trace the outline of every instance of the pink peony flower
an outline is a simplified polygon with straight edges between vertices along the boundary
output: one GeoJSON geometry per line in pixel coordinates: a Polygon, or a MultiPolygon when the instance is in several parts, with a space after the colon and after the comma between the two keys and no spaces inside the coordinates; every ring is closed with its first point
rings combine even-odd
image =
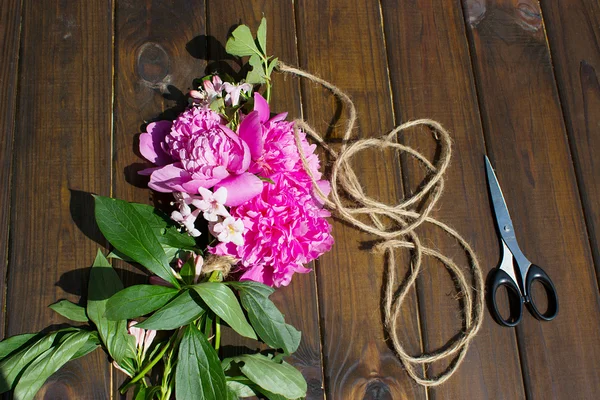
{"type": "MultiPolygon", "coordinates": [[[[294,123],[286,121],[287,113],[278,114],[271,119],[269,106],[265,99],[256,92],[254,96],[255,102],[254,110],[240,124],[240,135],[249,145],[252,161],[248,171],[263,177],[268,177],[279,172],[289,172],[304,171],[294,136],[294,123]]],[[[305,133],[300,130],[299,135],[303,153],[307,160],[311,171],[317,180],[322,176],[319,171],[319,160],[315,152],[316,146],[308,143],[305,133]]]]}
{"type": "Polygon", "coordinates": [[[197,194],[199,188],[227,188],[229,195],[225,206],[237,206],[262,192],[262,181],[252,173],[247,172],[250,164],[250,151],[245,141],[223,124],[220,115],[205,107],[192,107],[183,113],[172,123],[165,121],[149,124],[147,131],[140,136],[140,152],[147,159],[158,166],[139,172],[150,175],[149,187],[159,192],[182,192],[197,194]]]}
{"type": "Polygon", "coordinates": [[[233,217],[242,219],[245,227],[243,246],[232,243],[220,243],[209,250],[216,255],[230,255],[240,260],[239,267],[243,273],[240,279],[257,281],[272,286],[283,286],[288,285],[294,273],[306,273],[311,271],[303,266],[330,249],[333,243],[331,227],[326,219],[331,214],[322,208],[315,200],[301,173],[298,171],[294,173],[277,173],[270,177],[276,184],[265,184],[262,193],[240,206],[231,208],[230,213],[233,217]]]}

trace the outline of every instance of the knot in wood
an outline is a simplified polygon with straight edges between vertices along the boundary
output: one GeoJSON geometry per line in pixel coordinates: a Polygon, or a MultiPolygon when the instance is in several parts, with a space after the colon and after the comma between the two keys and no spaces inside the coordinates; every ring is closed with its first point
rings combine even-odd
{"type": "Polygon", "coordinates": [[[367,384],[363,398],[363,400],[393,400],[394,398],[390,389],[388,385],[380,380],[374,379],[367,384]]]}
{"type": "Polygon", "coordinates": [[[165,50],[160,44],[152,42],[147,42],[140,47],[137,53],[136,63],[137,61],[136,69],[141,79],[153,85],[157,85],[161,83],[166,83],[170,78],[170,67],[171,61],[169,56],[165,50]]]}

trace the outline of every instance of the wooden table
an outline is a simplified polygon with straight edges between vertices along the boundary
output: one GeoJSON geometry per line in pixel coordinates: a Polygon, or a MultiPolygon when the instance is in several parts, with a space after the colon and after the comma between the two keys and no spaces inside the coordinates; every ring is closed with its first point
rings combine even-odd
{"type": "MultiPolygon", "coordinates": [[[[436,119],[452,132],[454,151],[443,200],[434,215],[454,227],[474,246],[486,276],[499,262],[499,247],[485,183],[483,154],[487,153],[496,167],[525,255],[543,267],[553,279],[560,297],[560,313],[554,322],[540,323],[528,314],[515,330],[498,326],[486,311],[484,324],[458,373],[442,386],[426,390],[411,381],[385,341],[380,310],[383,258],[364,249],[364,242],[374,239],[334,220],[335,248],[320,259],[313,274],[298,276],[275,296],[290,321],[303,331],[303,342],[293,361],[309,379],[310,399],[550,399],[592,399],[600,397],[600,307],[596,267],[600,264],[600,163],[596,154],[600,147],[600,7],[597,0],[485,0],[329,0],[264,1],[2,0],[0,10],[0,128],[0,270],[3,296],[0,335],[11,335],[66,323],[46,306],[61,298],[79,301],[96,248],[106,246],[93,221],[89,192],[110,195],[131,201],[150,202],[153,196],[136,174],[142,160],[134,151],[135,136],[143,122],[182,102],[192,80],[224,56],[223,44],[230,28],[241,21],[255,29],[263,14],[268,18],[270,51],[291,65],[297,65],[334,83],[351,95],[359,111],[358,137],[378,136],[404,121],[425,117],[436,119]]],[[[461,330],[460,310],[452,280],[443,267],[429,259],[404,310],[401,334],[410,352],[416,353],[441,347],[461,330]]],[[[305,119],[334,139],[340,135],[347,116],[328,92],[306,82],[278,76],[272,108],[305,119]]],[[[62,369],[42,391],[47,399],[109,399],[123,377],[112,371],[105,355],[98,351],[62,369]]],[[[399,164],[387,155],[371,151],[356,163],[360,178],[371,195],[393,202],[416,190],[424,172],[403,158],[399,164]]],[[[422,239],[460,261],[459,247],[434,230],[424,230],[422,239]]],[[[434,155],[436,149],[430,136],[409,132],[399,140],[434,155]]],[[[409,269],[407,254],[396,267],[401,275],[409,269]]],[[[429,377],[443,370],[444,364],[427,368],[429,377]]],[[[128,283],[135,278],[122,271],[128,283]]]]}

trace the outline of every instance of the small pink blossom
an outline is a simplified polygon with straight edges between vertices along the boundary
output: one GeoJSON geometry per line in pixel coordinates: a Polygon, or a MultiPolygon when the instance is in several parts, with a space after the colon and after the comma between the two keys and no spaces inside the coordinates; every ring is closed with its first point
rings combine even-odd
{"type": "Polygon", "coordinates": [[[193,281],[194,283],[198,283],[200,277],[202,272],[203,263],[204,261],[202,256],[201,255],[193,254],[194,260],[194,267],[195,267],[194,271],[195,273],[193,281]]]}
{"type": "Polygon", "coordinates": [[[219,216],[228,217],[229,213],[224,206],[227,199],[227,190],[225,187],[221,187],[214,192],[214,193],[207,189],[203,188],[198,189],[200,195],[202,196],[202,200],[198,200],[194,202],[194,205],[203,212],[203,216],[208,222],[218,222],[219,216]]]}
{"type": "Polygon", "coordinates": [[[243,221],[230,216],[228,216],[221,222],[216,223],[211,226],[212,233],[216,236],[219,241],[223,243],[232,243],[238,246],[242,246],[244,242],[243,234],[245,229],[243,221]]]}
{"type": "Polygon", "coordinates": [[[136,342],[136,346],[141,353],[142,358],[151,345],[156,335],[156,331],[152,330],[146,330],[139,328],[134,327],[138,323],[135,321],[130,321],[128,325],[128,333],[135,337],[136,342]]]}
{"type": "Polygon", "coordinates": [[[252,91],[253,87],[252,85],[248,83],[238,84],[234,84],[227,82],[223,84],[223,88],[227,94],[224,100],[227,105],[236,106],[239,104],[239,100],[242,92],[249,93],[252,91]]]}
{"type": "Polygon", "coordinates": [[[192,237],[196,237],[200,236],[201,232],[195,227],[195,222],[201,210],[197,209],[192,211],[188,205],[184,203],[180,207],[179,211],[173,211],[170,218],[182,225],[192,237]]]}
{"type": "Polygon", "coordinates": [[[223,82],[219,76],[216,75],[212,77],[212,80],[204,80],[203,84],[205,92],[207,93],[207,99],[208,103],[212,102],[216,98],[222,97],[222,93],[224,89],[223,82]]]}

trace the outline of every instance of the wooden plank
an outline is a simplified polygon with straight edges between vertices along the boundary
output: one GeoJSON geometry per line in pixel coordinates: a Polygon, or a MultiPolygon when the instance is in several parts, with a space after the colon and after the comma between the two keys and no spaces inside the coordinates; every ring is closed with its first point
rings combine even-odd
{"type": "Polygon", "coordinates": [[[21,2],[16,0],[4,2],[0,10],[0,43],[3,51],[0,57],[0,82],[4,83],[0,87],[0,95],[3,100],[0,104],[0,128],[4,134],[0,135],[0,227],[0,274],[2,281],[0,285],[1,292],[0,309],[0,337],[4,337],[5,321],[6,288],[5,284],[6,280],[9,239],[9,230],[11,195],[11,179],[13,156],[12,148],[13,144],[15,114],[16,106],[17,76],[19,52],[21,9],[21,2]]]}
{"type": "MultiPolygon", "coordinates": [[[[81,201],[80,191],[108,195],[110,180],[110,137],[112,62],[112,14],[111,1],[40,1],[23,0],[23,23],[19,80],[19,94],[14,143],[14,164],[11,215],[11,245],[9,264],[7,307],[7,335],[30,332],[68,322],[46,307],[62,297],[77,302],[87,286],[87,275],[98,245],[92,241],[99,234],[93,219],[93,210],[81,201]]],[[[99,351],[69,364],[51,378],[38,395],[45,398],[78,399],[105,399],[109,397],[110,385],[109,365],[104,354],[99,351]]]]}
{"type": "MultiPolygon", "coordinates": [[[[223,51],[230,28],[240,23],[246,24],[255,32],[264,14],[267,20],[267,45],[269,53],[274,55],[288,63],[297,64],[297,57],[293,3],[273,0],[247,1],[209,1],[207,5],[209,18],[207,22],[207,31],[210,37],[209,57],[211,65],[221,72],[226,72],[222,61],[225,55],[223,51]]],[[[307,399],[323,399],[323,392],[320,333],[317,306],[317,297],[314,272],[309,274],[296,274],[288,287],[278,288],[272,298],[286,316],[286,320],[302,332],[302,342],[296,353],[288,361],[301,370],[308,383],[307,399]]],[[[289,112],[289,119],[301,117],[300,92],[298,81],[290,78],[285,79],[281,74],[276,74],[274,78],[271,108],[273,112],[289,112]]],[[[230,346],[237,345],[252,345],[249,341],[245,341],[236,334],[228,331],[229,335],[223,338],[223,343],[230,346]]],[[[229,63],[229,68],[235,68],[235,63],[229,63]]]]}
{"type": "MultiPolygon", "coordinates": [[[[496,266],[499,258],[498,242],[489,205],[483,161],[485,150],[468,46],[461,9],[456,8],[453,1],[441,0],[429,0],[417,2],[383,0],[382,5],[393,97],[398,123],[419,118],[431,118],[439,121],[450,131],[453,141],[453,158],[445,178],[445,189],[442,199],[433,216],[453,227],[471,243],[477,255],[485,276],[496,266]]],[[[448,382],[429,391],[434,398],[461,399],[505,398],[510,399],[524,398],[524,391],[515,336],[492,320],[486,310],[484,324],[459,370],[448,382]]],[[[447,271],[433,259],[427,261],[418,283],[421,315],[425,348],[429,351],[442,347],[462,329],[459,304],[456,300],[456,289],[447,271]]],[[[467,266],[466,260],[459,250],[456,243],[438,229],[426,226],[420,237],[422,241],[467,266]]],[[[401,136],[404,143],[429,155],[430,159],[434,159],[437,147],[429,134],[422,132],[411,132],[401,136]]],[[[404,179],[411,191],[418,187],[424,176],[424,168],[411,158],[403,165],[404,179]]],[[[449,363],[433,364],[428,371],[429,378],[441,373],[449,363]]]]}
{"type": "Polygon", "coordinates": [[[598,47],[600,40],[600,6],[597,1],[578,0],[566,2],[541,1],[541,3],[559,92],[569,138],[590,238],[590,242],[598,276],[600,264],[600,250],[598,244],[600,237],[600,205],[596,200],[600,194],[600,162],[595,153],[600,146],[600,137],[597,130],[600,125],[600,51],[598,47]]]}
{"type": "MultiPolygon", "coordinates": [[[[317,271],[317,277],[323,348],[326,396],[333,399],[384,398],[425,398],[426,392],[411,381],[398,360],[385,342],[381,309],[384,258],[380,255],[372,254],[365,245],[377,238],[362,233],[339,221],[334,221],[333,232],[336,242],[331,252],[321,257],[317,271]]],[[[375,2],[355,0],[347,1],[338,0],[324,1],[308,0],[296,2],[296,13],[300,67],[329,81],[350,94],[358,110],[359,118],[358,137],[378,136],[394,126],[379,5],[375,2]]],[[[372,151],[361,155],[352,163],[359,178],[369,195],[387,202],[397,202],[402,196],[402,187],[395,156],[384,151],[372,151]]],[[[317,130],[327,134],[327,139],[334,143],[343,135],[347,111],[325,91],[308,82],[302,82],[305,117],[317,130]]],[[[415,353],[421,350],[415,295],[410,295],[407,303],[402,335],[406,337],[408,350],[415,353]]],[[[400,264],[401,276],[407,273],[409,262],[405,257],[400,264]]]]}
{"type": "MultiPolygon", "coordinates": [[[[164,206],[172,200],[172,196],[152,192],[147,188],[148,178],[138,175],[138,171],[149,166],[139,154],[137,133],[145,122],[160,119],[173,119],[187,104],[186,94],[192,87],[193,79],[202,75],[206,65],[204,59],[198,55],[204,51],[204,41],[197,39],[205,34],[205,8],[204,1],[167,2],[146,0],[117,1],[115,43],[115,78],[113,180],[113,196],[125,200],[164,206]]],[[[124,263],[115,263],[127,285],[146,282],[146,277],[140,275],[138,271],[124,263]]],[[[119,396],[117,389],[127,376],[115,370],[115,397],[119,396]]]]}
{"type": "Polygon", "coordinates": [[[517,331],[527,398],[594,398],[600,387],[600,367],[596,361],[600,355],[600,330],[600,311],[597,284],[562,115],[538,2],[531,1],[516,3],[508,0],[489,1],[483,7],[480,2],[467,0],[463,2],[470,39],[487,148],[493,162],[513,219],[522,250],[534,262],[542,266],[554,281],[559,295],[560,313],[553,322],[539,322],[527,313],[517,331]]]}
{"type": "Polygon", "coordinates": [[[115,52],[116,63],[115,67],[114,144],[114,164],[113,195],[129,201],[150,202],[153,194],[147,187],[148,178],[138,175],[138,171],[149,166],[139,154],[137,134],[145,123],[159,119],[173,119],[187,104],[186,94],[192,87],[193,79],[202,75],[207,63],[197,55],[204,51],[205,42],[197,39],[205,34],[205,2],[182,2],[166,4],[160,1],[139,0],[118,2],[116,13],[115,52]],[[173,30],[175,20],[178,28],[173,30]]]}

